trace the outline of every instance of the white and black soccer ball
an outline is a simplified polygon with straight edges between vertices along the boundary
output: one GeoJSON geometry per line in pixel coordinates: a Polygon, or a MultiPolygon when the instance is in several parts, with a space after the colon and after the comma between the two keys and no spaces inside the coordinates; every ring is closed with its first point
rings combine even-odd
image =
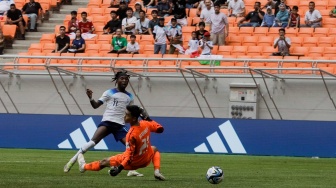
{"type": "Polygon", "coordinates": [[[220,167],[216,166],[212,166],[214,167],[210,167],[207,171],[206,176],[207,181],[213,184],[219,184],[224,178],[224,174],[223,170],[220,167]]]}

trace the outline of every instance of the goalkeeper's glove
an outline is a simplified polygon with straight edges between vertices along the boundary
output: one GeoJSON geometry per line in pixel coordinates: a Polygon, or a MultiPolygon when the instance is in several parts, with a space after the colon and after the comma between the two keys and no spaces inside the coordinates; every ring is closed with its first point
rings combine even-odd
{"type": "Polygon", "coordinates": [[[124,169],[123,165],[119,165],[119,166],[111,168],[109,171],[109,174],[112,176],[116,176],[124,169]]]}
{"type": "Polygon", "coordinates": [[[140,113],[140,117],[144,120],[148,121],[152,121],[149,116],[145,109],[142,107],[140,107],[141,112],[140,113]]]}

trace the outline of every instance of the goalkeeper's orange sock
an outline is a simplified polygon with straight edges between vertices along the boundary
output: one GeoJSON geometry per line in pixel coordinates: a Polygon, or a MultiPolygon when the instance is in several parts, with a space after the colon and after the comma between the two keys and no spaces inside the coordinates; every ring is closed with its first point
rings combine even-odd
{"type": "Polygon", "coordinates": [[[159,150],[158,152],[157,150],[154,154],[152,161],[154,166],[154,170],[159,170],[160,168],[160,161],[161,159],[159,150]]]}
{"type": "Polygon", "coordinates": [[[96,161],[91,163],[85,164],[84,169],[86,170],[93,171],[97,171],[101,170],[100,163],[99,161],[96,161]]]}

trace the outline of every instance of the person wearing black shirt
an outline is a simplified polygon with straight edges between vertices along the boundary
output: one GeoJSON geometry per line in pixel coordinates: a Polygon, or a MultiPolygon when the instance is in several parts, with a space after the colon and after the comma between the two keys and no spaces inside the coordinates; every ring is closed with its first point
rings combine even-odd
{"type": "Polygon", "coordinates": [[[173,14],[175,19],[177,19],[177,23],[181,25],[181,26],[185,26],[187,25],[187,21],[186,16],[187,18],[186,11],[186,1],[184,0],[173,0],[171,4],[172,7],[173,5],[173,9],[172,14],[173,14]]]}
{"type": "Polygon", "coordinates": [[[263,18],[265,14],[266,13],[261,10],[261,6],[260,2],[256,2],[254,6],[254,8],[255,10],[250,12],[243,18],[238,22],[239,27],[259,27],[261,25],[263,18]],[[251,21],[248,23],[242,23],[245,21],[251,21]]]}
{"type": "Polygon", "coordinates": [[[14,24],[18,26],[20,30],[21,34],[21,38],[18,39],[21,40],[25,40],[25,22],[22,16],[22,14],[20,10],[16,8],[15,4],[11,4],[10,6],[10,10],[7,13],[7,17],[6,24],[10,24],[10,25],[14,24]]]}
{"type": "Polygon", "coordinates": [[[33,1],[35,0],[31,0],[23,6],[22,10],[23,14],[26,14],[30,20],[30,31],[37,31],[36,26],[37,18],[39,14],[39,13],[41,9],[41,15],[43,15],[43,11],[41,6],[40,3],[33,1]]]}
{"type": "Polygon", "coordinates": [[[143,5],[147,8],[157,8],[155,3],[157,2],[154,0],[143,0],[143,5]]]}
{"type": "Polygon", "coordinates": [[[52,52],[55,53],[60,53],[67,52],[70,44],[70,40],[69,36],[65,35],[66,31],[66,30],[65,26],[60,26],[59,32],[60,30],[60,35],[56,37],[56,47],[54,51],[52,52]]]}
{"type": "Polygon", "coordinates": [[[203,22],[199,22],[198,26],[199,28],[200,29],[196,31],[196,35],[198,40],[199,40],[203,39],[204,35],[204,33],[208,32],[209,31],[205,30],[205,23],[203,22]]]}
{"type": "Polygon", "coordinates": [[[112,34],[114,35],[117,29],[121,28],[121,21],[117,18],[117,14],[115,10],[114,12],[113,9],[110,13],[112,19],[108,22],[107,23],[104,27],[103,30],[104,30],[104,34],[112,34]]]}
{"type": "Polygon", "coordinates": [[[116,11],[117,17],[118,15],[119,20],[123,20],[127,15],[126,16],[127,7],[126,2],[122,1],[121,1],[119,5],[119,9],[116,11]]]}

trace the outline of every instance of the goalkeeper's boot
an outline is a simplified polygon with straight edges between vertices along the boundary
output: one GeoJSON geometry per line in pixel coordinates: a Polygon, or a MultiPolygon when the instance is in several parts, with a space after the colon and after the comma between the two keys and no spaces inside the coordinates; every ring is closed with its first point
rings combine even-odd
{"type": "Polygon", "coordinates": [[[144,175],[134,170],[130,170],[127,174],[127,176],[134,176],[139,177],[143,177],[144,175]]]}
{"type": "Polygon", "coordinates": [[[165,178],[159,171],[155,171],[154,174],[155,179],[157,179],[163,181],[165,180],[165,178]]]}
{"type": "Polygon", "coordinates": [[[82,173],[86,172],[85,171],[85,168],[84,167],[86,163],[84,157],[82,153],[81,152],[78,156],[77,160],[78,160],[79,167],[79,171],[82,173]]]}

